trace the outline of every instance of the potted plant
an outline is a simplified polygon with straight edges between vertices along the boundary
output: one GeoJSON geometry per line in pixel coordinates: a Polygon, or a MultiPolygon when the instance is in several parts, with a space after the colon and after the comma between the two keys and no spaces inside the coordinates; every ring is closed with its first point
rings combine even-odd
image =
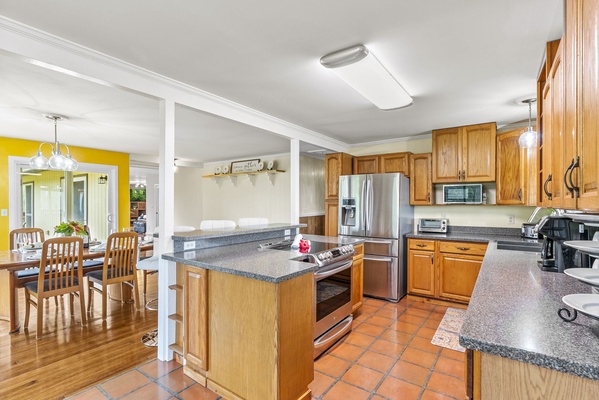
{"type": "Polygon", "coordinates": [[[81,236],[86,236],[87,234],[84,228],[84,224],[77,221],[66,221],[54,227],[54,233],[64,236],[70,236],[74,234],[81,236]]]}

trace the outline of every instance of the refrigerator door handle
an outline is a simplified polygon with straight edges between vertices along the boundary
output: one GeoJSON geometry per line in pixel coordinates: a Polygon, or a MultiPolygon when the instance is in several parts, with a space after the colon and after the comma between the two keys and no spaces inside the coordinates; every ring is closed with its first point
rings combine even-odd
{"type": "Polygon", "coordinates": [[[394,259],[394,257],[377,256],[373,255],[365,255],[363,258],[364,260],[377,261],[392,262],[394,259]]]}
{"type": "Polygon", "coordinates": [[[365,184],[366,182],[366,192],[364,197],[365,199],[365,209],[366,207],[365,214],[365,225],[366,235],[368,236],[370,232],[371,226],[371,222],[370,220],[371,214],[372,192],[371,183],[370,179],[366,179],[365,184]]]}
{"type": "Polygon", "coordinates": [[[366,198],[367,188],[367,182],[365,179],[362,183],[362,191],[361,195],[362,199],[360,206],[361,206],[360,213],[361,226],[365,229],[366,223],[366,216],[367,202],[366,198]]]}
{"type": "Polygon", "coordinates": [[[367,242],[379,243],[386,244],[393,244],[393,242],[397,240],[393,240],[383,239],[371,238],[370,237],[365,240],[367,242]]]}

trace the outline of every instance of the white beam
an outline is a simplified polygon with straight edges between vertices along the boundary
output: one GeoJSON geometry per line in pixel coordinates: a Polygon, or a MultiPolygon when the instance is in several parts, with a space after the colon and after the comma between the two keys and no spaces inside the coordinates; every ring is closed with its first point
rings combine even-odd
{"type": "Polygon", "coordinates": [[[290,221],[295,224],[299,223],[300,201],[300,142],[297,138],[290,140],[290,213],[290,221]]]}

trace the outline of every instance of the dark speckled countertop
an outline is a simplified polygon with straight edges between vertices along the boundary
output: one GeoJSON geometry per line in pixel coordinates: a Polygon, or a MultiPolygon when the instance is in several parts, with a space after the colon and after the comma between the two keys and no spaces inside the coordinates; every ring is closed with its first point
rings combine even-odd
{"type": "Polygon", "coordinates": [[[496,243],[490,241],[460,334],[460,344],[467,348],[484,352],[599,381],[599,321],[580,314],[573,323],[564,322],[558,315],[558,310],[565,306],[561,300],[564,295],[576,293],[591,293],[590,287],[562,273],[544,272],[537,267],[538,253],[531,253],[496,249],[496,243]]]}

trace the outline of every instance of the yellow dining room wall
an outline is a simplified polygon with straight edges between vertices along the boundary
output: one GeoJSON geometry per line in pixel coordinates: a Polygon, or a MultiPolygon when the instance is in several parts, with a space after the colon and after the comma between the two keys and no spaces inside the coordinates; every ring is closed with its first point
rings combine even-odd
{"type": "MultiPolygon", "coordinates": [[[[129,154],[117,152],[70,146],[71,153],[78,162],[85,163],[118,166],[118,202],[119,230],[129,226],[129,154]]],[[[8,209],[9,202],[8,189],[8,156],[25,157],[31,157],[37,153],[39,142],[26,140],[0,137],[0,209],[8,209]]],[[[9,246],[9,216],[0,216],[0,250],[8,250],[9,246]]]]}

